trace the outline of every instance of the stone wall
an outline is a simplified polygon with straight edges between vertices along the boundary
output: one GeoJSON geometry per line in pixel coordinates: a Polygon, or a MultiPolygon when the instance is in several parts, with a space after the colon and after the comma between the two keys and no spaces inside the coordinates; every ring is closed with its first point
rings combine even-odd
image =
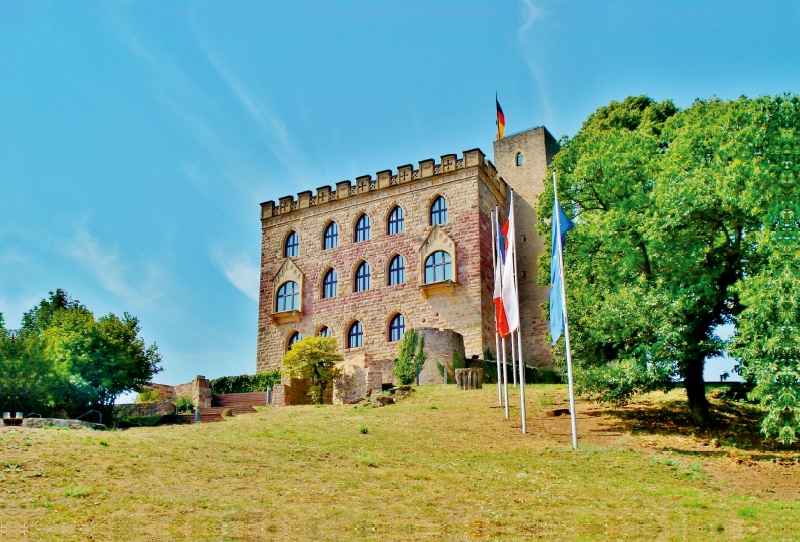
{"type": "Polygon", "coordinates": [[[397,343],[389,341],[389,322],[398,312],[405,317],[406,329],[426,327],[457,330],[463,337],[467,355],[482,355],[485,348],[494,346],[493,331],[491,241],[490,209],[505,202],[506,187],[490,163],[483,160],[483,154],[476,150],[466,152],[462,160],[455,160],[455,155],[444,156],[438,165],[430,161],[420,162],[420,170],[413,172],[409,166],[399,168],[397,177],[378,173],[379,180],[365,185],[360,177],[355,187],[340,182],[333,199],[329,187],[319,188],[316,196],[301,192],[299,201],[283,198],[279,207],[270,202],[262,204],[262,255],[257,357],[257,372],[279,368],[290,336],[297,332],[304,336],[317,334],[324,325],[331,329],[340,349],[346,356],[363,350],[371,362],[377,363],[383,383],[394,382],[393,371],[384,370],[396,356],[397,343]],[[454,283],[440,291],[430,291],[422,286],[424,251],[450,246],[454,256],[454,283]],[[296,314],[275,314],[275,292],[286,276],[298,281],[302,293],[301,310],[296,314]],[[429,225],[429,208],[439,194],[447,200],[448,222],[435,228],[429,225]],[[406,279],[404,284],[388,286],[388,264],[395,254],[403,255],[406,279]],[[353,293],[355,271],[361,261],[367,261],[371,269],[371,290],[353,293]],[[363,324],[365,346],[351,351],[345,346],[349,326],[357,320],[363,324]],[[363,212],[371,218],[371,240],[359,243],[353,242],[354,226],[363,212]],[[330,267],[336,269],[338,276],[338,296],[324,299],[321,295],[323,277],[330,267]],[[396,204],[404,210],[405,232],[388,236],[387,219],[396,204]],[[324,229],[333,220],[339,225],[339,247],[329,250],[322,250],[324,229]],[[298,257],[283,258],[285,240],[292,231],[299,233],[300,245],[298,257]],[[402,181],[403,173],[408,173],[408,180],[402,181]],[[327,198],[325,205],[317,202],[327,198]]]}
{"type": "Polygon", "coordinates": [[[174,386],[163,384],[151,383],[146,389],[155,390],[158,392],[158,398],[154,401],[156,404],[164,402],[175,397],[175,390],[174,386]]]}
{"type": "Polygon", "coordinates": [[[211,401],[210,380],[201,375],[197,375],[193,381],[173,386],[164,384],[150,383],[148,388],[158,390],[159,394],[158,402],[162,402],[182,396],[192,397],[194,406],[211,407],[211,401]]]}
{"type": "Polygon", "coordinates": [[[203,407],[211,407],[211,401],[210,380],[201,375],[197,375],[193,381],[174,386],[175,394],[175,398],[182,396],[186,396],[192,398],[193,405],[203,407]]]}
{"type": "MultiPolygon", "coordinates": [[[[448,368],[448,372],[452,373],[451,369],[452,365],[454,352],[458,352],[463,358],[465,351],[463,337],[458,333],[450,329],[442,330],[431,328],[422,328],[418,330],[425,335],[425,345],[426,361],[420,373],[419,381],[420,385],[439,384],[444,384],[445,380],[438,368],[437,364],[441,364],[448,368]]],[[[453,382],[452,378],[448,377],[449,383],[453,382]]]]}

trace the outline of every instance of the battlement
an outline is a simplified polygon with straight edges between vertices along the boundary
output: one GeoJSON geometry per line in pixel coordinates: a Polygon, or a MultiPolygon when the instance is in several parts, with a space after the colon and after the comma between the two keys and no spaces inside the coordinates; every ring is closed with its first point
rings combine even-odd
{"type": "Polygon", "coordinates": [[[485,154],[479,149],[463,151],[462,158],[458,158],[456,154],[441,155],[441,163],[436,164],[434,159],[420,160],[418,169],[413,169],[413,165],[409,164],[397,167],[397,173],[393,174],[391,169],[377,172],[374,180],[371,175],[356,177],[354,186],[349,180],[336,183],[335,191],[329,186],[318,187],[315,196],[310,190],[298,193],[296,201],[293,195],[279,198],[277,206],[272,200],[261,203],[261,219],[263,220],[315,206],[323,205],[335,201],[400,185],[451,173],[458,170],[476,167],[483,172],[499,193],[505,195],[507,188],[505,181],[498,175],[497,170],[493,163],[485,158],[485,154]]]}

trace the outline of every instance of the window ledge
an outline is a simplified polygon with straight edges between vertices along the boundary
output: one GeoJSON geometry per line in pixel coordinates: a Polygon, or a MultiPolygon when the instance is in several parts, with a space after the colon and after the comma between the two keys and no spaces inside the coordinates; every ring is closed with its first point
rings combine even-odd
{"type": "Polygon", "coordinates": [[[452,280],[447,280],[438,282],[420,285],[419,289],[423,297],[427,298],[433,295],[446,294],[454,294],[457,283],[452,280]]]}
{"type": "Polygon", "coordinates": [[[275,324],[280,324],[292,322],[301,322],[303,315],[302,311],[294,310],[284,311],[271,314],[272,319],[275,324]]]}

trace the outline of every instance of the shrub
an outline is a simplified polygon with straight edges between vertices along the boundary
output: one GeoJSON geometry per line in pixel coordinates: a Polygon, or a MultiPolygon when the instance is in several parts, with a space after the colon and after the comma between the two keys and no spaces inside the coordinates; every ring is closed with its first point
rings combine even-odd
{"type": "Polygon", "coordinates": [[[154,402],[158,401],[159,397],[159,392],[154,389],[146,389],[140,392],[139,392],[135,401],[137,403],[147,403],[154,402]]]}
{"type": "Polygon", "coordinates": [[[176,408],[178,412],[191,412],[194,407],[192,399],[190,396],[178,396],[175,403],[176,404],[176,408]]]}
{"type": "Polygon", "coordinates": [[[422,368],[426,360],[426,356],[424,350],[424,334],[419,333],[411,327],[404,335],[398,344],[398,357],[394,360],[395,366],[395,373],[397,377],[403,385],[409,385],[413,383],[417,375],[422,368]]]}
{"type": "Polygon", "coordinates": [[[287,353],[282,362],[283,368],[282,373],[289,378],[305,379],[308,383],[308,395],[315,404],[322,403],[324,392],[341,373],[341,368],[335,367],[337,363],[344,360],[343,356],[338,352],[335,339],[331,338],[307,336],[292,345],[291,350],[287,353]]]}

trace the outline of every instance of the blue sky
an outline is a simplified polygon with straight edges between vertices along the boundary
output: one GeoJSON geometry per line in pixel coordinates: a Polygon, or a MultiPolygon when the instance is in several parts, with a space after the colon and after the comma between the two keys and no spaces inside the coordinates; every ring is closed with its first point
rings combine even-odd
{"type": "MultiPolygon", "coordinates": [[[[49,291],[61,286],[98,314],[130,312],[140,317],[145,341],[157,342],[164,359],[159,381],[178,384],[200,374],[213,377],[254,372],[261,201],[440,155],[480,147],[490,156],[494,134],[494,94],[497,90],[507,119],[507,134],[543,124],[556,136],[573,135],[587,115],[610,101],[641,93],[686,107],[696,98],[768,94],[800,90],[799,8],[792,2],[536,2],[525,0],[414,2],[45,2],[0,0],[0,310],[11,327],[49,291]]],[[[714,364],[706,374],[715,377],[722,371],[714,364]]]]}

